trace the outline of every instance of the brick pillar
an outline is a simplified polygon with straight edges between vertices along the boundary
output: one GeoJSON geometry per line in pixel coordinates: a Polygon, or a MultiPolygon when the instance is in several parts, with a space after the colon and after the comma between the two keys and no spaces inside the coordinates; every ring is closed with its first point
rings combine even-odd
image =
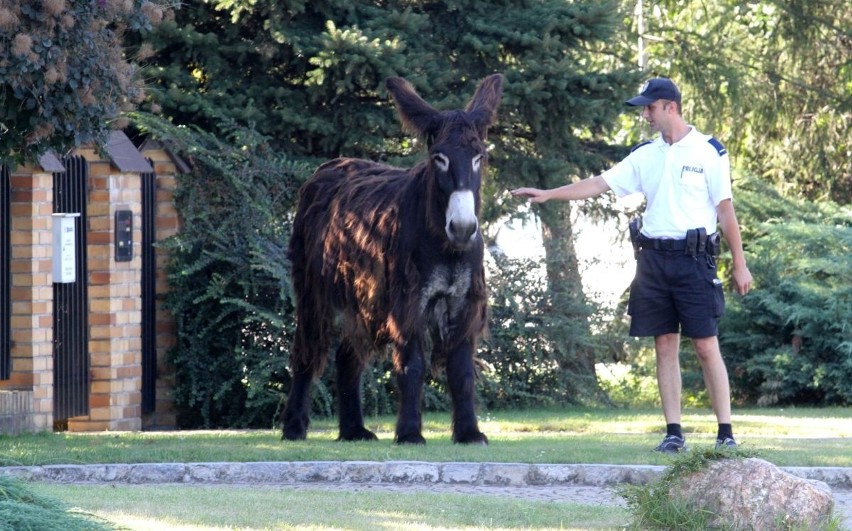
{"type": "Polygon", "coordinates": [[[11,174],[11,300],[12,371],[10,379],[0,382],[7,404],[13,404],[18,414],[26,417],[15,422],[19,431],[41,431],[53,429],[53,310],[52,251],[53,175],[30,167],[21,167],[11,174]]]}
{"type": "MultiPolygon", "coordinates": [[[[174,403],[174,372],[166,359],[167,351],[176,345],[176,335],[174,317],[164,307],[164,295],[170,291],[166,271],[166,264],[168,260],[167,250],[160,246],[156,250],[156,336],[157,370],[155,411],[143,417],[143,426],[150,429],[163,428],[173,428],[177,426],[177,415],[174,403]]],[[[177,168],[173,158],[164,149],[144,149],[143,153],[153,164],[156,181],[156,199],[155,242],[161,242],[176,234],[179,229],[179,220],[177,210],[174,202],[177,168]]]]}
{"type": "Polygon", "coordinates": [[[90,415],[69,419],[68,431],[109,430],[140,430],[141,425],[141,259],[139,251],[141,243],[141,182],[139,173],[120,173],[109,161],[103,160],[92,150],[82,149],[77,152],[89,161],[89,181],[87,251],[90,313],[89,318],[89,351],[91,356],[90,415]],[[133,215],[133,259],[126,262],[115,262],[114,222],[116,210],[131,210],[133,215]]]}

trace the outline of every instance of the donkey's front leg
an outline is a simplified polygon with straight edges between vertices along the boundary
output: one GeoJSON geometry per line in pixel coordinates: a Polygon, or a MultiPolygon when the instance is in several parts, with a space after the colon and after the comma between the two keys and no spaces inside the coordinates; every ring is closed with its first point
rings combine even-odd
{"type": "Polygon", "coordinates": [[[452,438],[454,442],[468,444],[488,444],[488,439],[478,428],[478,423],[475,411],[475,391],[474,384],[475,376],[473,358],[473,346],[471,341],[464,341],[450,351],[447,361],[446,373],[452,401],[452,438]]]}
{"type": "Polygon", "coordinates": [[[397,376],[397,382],[400,395],[400,401],[395,436],[395,442],[399,444],[425,444],[425,440],[422,435],[422,421],[421,412],[422,390],[424,381],[425,363],[421,338],[413,338],[403,347],[395,353],[397,376]]]}

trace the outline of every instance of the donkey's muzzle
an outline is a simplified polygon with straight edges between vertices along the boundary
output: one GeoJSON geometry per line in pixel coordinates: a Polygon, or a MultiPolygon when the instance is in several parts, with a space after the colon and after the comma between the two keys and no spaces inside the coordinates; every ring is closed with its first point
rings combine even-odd
{"type": "Polygon", "coordinates": [[[451,241],[458,246],[465,246],[473,241],[478,228],[478,224],[475,219],[473,223],[466,223],[451,221],[448,225],[447,234],[451,241]]]}
{"type": "Polygon", "coordinates": [[[475,239],[476,234],[478,230],[478,221],[475,210],[475,200],[473,192],[469,190],[464,190],[453,192],[450,197],[446,214],[446,223],[445,230],[448,238],[453,245],[458,248],[465,248],[471,244],[475,239]]]}

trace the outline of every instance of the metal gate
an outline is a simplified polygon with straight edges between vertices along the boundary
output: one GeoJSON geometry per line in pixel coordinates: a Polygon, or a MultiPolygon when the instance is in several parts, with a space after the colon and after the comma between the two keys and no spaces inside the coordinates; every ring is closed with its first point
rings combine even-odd
{"type": "Polygon", "coordinates": [[[75,220],[76,278],[74,282],[54,283],[54,314],[53,318],[54,344],[53,354],[54,362],[54,424],[62,429],[69,417],[89,414],[89,374],[90,362],[88,350],[88,316],[86,234],[87,221],[86,212],[88,181],[88,164],[83,156],[67,156],[62,161],[66,169],[65,173],[53,173],[54,186],[53,213],[75,213],[80,215],[75,220]]]}
{"type": "MultiPolygon", "coordinates": [[[[155,411],[156,393],[157,359],[156,344],[156,255],[155,251],[156,233],[155,221],[156,217],[156,174],[152,172],[141,173],[142,197],[142,221],[141,225],[142,241],[141,252],[142,270],[141,279],[142,327],[142,413],[151,413],[155,411]]],[[[153,161],[147,160],[154,167],[153,161]]]]}
{"type": "Polygon", "coordinates": [[[10,379],[11,369],[11,240],[10,234],[11,230],[11,193],[10,172],[7,166],[3,165],[0,169],[0,380],[10,379]]]}

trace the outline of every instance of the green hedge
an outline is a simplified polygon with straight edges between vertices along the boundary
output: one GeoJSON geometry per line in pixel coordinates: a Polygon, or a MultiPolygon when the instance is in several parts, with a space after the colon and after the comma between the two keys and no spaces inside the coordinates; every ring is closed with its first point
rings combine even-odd
{"type": "Polygon", "coordinates": [[[292,299],[286,250],[296,192],[311,169],[270,150],[264,138],[249,130],[233,126],[230,138],[219,139],[197,129],[176,127],[151,115],[135,114],[135,124],[145,132],[164,139],[192,163],[192,174],[179,176],[175,197],[181,223],[180,233],[161,244],[170,256],[166,268],[171,289],[164,302],[176,321],[177,342],[167,356],[176,380],[174,399],[180,411],[179,422],[182,427],[247,427],[270,426],[282,393],[288,387],[287,356],[292,334],[292,299]]]}
{"type": "Polygon", "coordinates": [[[763,405],[787,404],[852,405],[852,209],[826,201],[816,204],[784,197],[755,179],[742,184],[737,206],[741,219],[748,220],[744,232],[749,267],[755,279],[753,290],[745,297],[730,295],[720,338],[731,376],[733,393],[741,401],[763,405]]]}

